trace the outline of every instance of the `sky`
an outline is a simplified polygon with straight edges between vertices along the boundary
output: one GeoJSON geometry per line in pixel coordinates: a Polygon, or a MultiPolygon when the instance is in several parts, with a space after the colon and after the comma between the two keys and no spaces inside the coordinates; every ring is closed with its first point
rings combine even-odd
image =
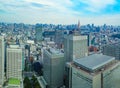
{"type": "Polygon", "coordinates": [[[0,0],[0,22],[24,23],[31,24],[41,23],[54,24],[77,24],[79,19],[81,24],[91,24],[93,23],[97,25],[107,24],[110,25],[120,25],[120,0],[0,0]]]}

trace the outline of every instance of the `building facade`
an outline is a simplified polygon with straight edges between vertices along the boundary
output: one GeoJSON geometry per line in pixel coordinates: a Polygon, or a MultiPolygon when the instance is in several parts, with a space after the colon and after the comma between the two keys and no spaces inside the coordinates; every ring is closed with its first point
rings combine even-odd
{"type": "Polygon", "coordinates": [[[88,49],[87,40],[87,36],[78,35],[80,36],[72,35],[66,35],[64,38],[64,48],[65,58],[67,62],[69,62],[73,60],[73,58],[81,58],[88,55],[88,49]]]}
{"type": "Polygon", "coordinates": [[[22,79],[22,74],[23,66],[22,68],[23,64],[23,60],[22,62],[23,58],[23,53],[22,48],[18,45],[9,45],[11,46],[7,47],[7,79],[12,78],[22,79]]]}
{"type": "Polygon", "coordinates": [[[4,53],[5,55],[4,50],[5,50],[4,47],[4,39],[1,35],[0,38],[0,86],[2,86],[4,82],[4,53]]]}
{"type": "Polygon", "coordinates": [[[57,48],[61,49],[62,47],[63,49],[62,44],[63,46],[64,34],[64,30],[56,30],[55,33],[55,43],[57,44],[57,48]]]}
{"type": "Polygon", "coordinates": [[[36,32],[35,37],[36,35],[36,40],[37,42],[41,42],[42,40],[42,27],[38,26],[36,26],[36,32]]]}
{"type": "Polygon", "coordinates": [[[50,50],[44,50],[43,57],[43,73],[44,71],[43,76],[46,81],[48,85],[48,88],[57,88],[63,86],[63,82],[64,70],[64,62],[65,64],[64,58],[64,54],[60,52],[53,49],[48,49],[50,50]]]}
{"type": "Polygon", "coordinates": [[[119,73],[120,75],[120,62],[117,62],[114,57],[107,56],[103,55],[95,54],[96,55],[92,55],[81,59],[75,60],[71,64],[71,80],[70,82],[71,84],[69,88],[119,88],[120,86],[119,84],[120,80],[119,73]]]}
{"type": "Polygon", "coordinates": [[[114,59],[120,60],[120,43],[115,43],[111,44],[105,45],[102,47],[102,53],[105,55],[112,56],[116,58],[114,59]]]}

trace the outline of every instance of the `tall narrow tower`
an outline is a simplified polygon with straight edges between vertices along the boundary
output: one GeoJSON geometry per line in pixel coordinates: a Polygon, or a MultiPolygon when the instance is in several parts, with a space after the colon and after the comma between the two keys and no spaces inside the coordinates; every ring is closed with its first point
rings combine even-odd
{"type": "Polygon", "coordinates": [[[4,39],[1,35],[0,37],[0,86],[2,86],[4,81],[4,39]]]}
{"type": "Polygon", "coordinates": [[[42,40],[42,26],[41,26],[37,24],[36,25],[36,32],[35,37],[36,35],[36,40],[37,42],[41,42],[42,40]]]}
{"type": "Polygon", "coordinates": [[[80,35],[80,21],[78,19],[78,24],[76,26],[75,30],[73,32],[74,35],[80,35]]]}
{"type": "Polygon", "coordinates": [[[80,21],[78,19],[78,30],[80,27],[80,21]]]}
{"type": "Polygon", "coordinates": [[[78,19],[78,24],[77,29],[80,34],[81,34],[80,25],[80,21],[78,19]]]}

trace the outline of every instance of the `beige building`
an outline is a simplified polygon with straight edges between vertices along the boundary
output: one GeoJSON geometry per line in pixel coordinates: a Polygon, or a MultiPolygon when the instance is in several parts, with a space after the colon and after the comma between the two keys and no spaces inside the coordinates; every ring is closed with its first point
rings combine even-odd
{"type": "Polygon", "coordinates": [[[5,55],[4,51],[5,53],[4,48],[4,37],[0,36],[0,86],[2,86],[4,82],[4,53],[5,55]]]}
{"type": "Polygon", "coordinates": [[[22,48],[18,45],[9,45],[11,46],[7,47],[7,79],[11,78],[15,78],[20,79],[22,78],[22,48]]]}
{"type": "Polygon", "coordinates": [[[104,55],[94,54],[95,55],[88,56],[81,59],[77,59],[73,61],[74,62],[70,64],[71,70],[70,69],[71,76],[68,76],[72,78],[71,79],[69,83],[70,87],[68,88],[120,88],[119,81],[120,83],[120,75],[119,77],[120,71],[120,62],[115,60],[115,58],[113,57],[108,56],[104,55]]]}

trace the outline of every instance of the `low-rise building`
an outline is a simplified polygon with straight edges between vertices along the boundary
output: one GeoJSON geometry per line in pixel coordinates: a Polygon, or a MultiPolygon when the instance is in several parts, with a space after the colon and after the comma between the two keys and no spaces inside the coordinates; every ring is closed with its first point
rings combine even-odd
{"type": "Polygon", "coordinates": [[[120,88],[119,81],[120,83],[120,76],[119,78],[120,70],[120,62],[116,61],[114,57],[103,55],[97,54],[93,54],[95,55],[92,55],[85,57],[81,59],[75,59],[70,65],[69,63],[71,70],[69,70],[69,72],[70,76],[68,77],[71,77],[69,81],[69,88],[120,88]]]}

